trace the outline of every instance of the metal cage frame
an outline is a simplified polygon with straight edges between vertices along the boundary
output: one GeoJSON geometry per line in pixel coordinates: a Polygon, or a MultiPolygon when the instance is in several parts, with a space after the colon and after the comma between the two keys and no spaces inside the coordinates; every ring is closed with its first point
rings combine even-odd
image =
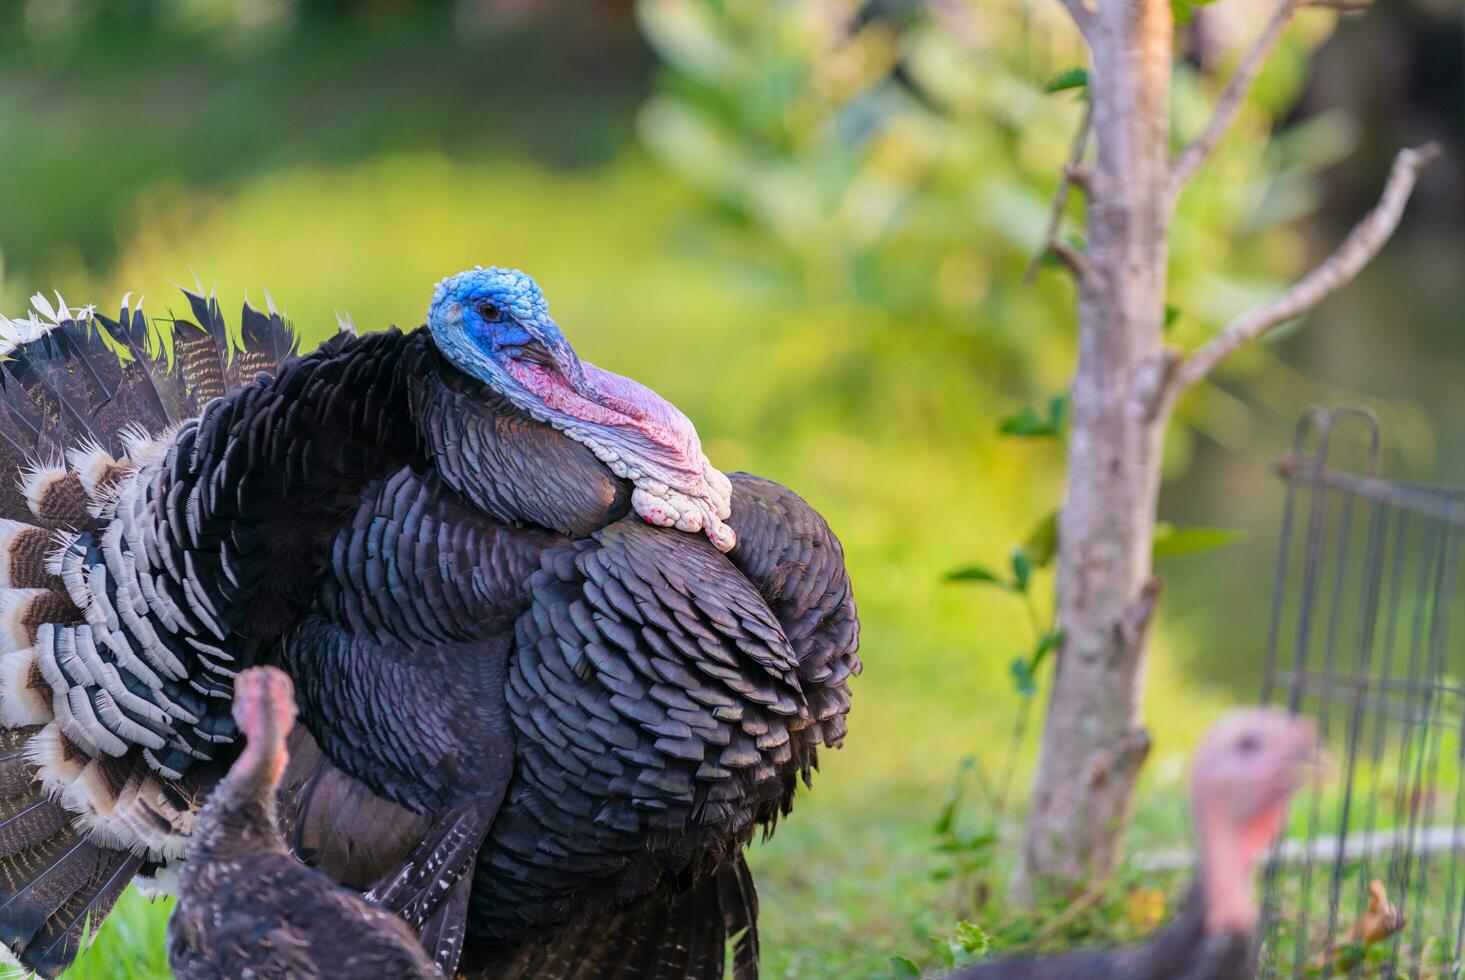
{"type": "Polygon", "coordinates": [[[1299,419],[1291,450],[1277,465],[1285,490],[1261,700],[1313,714],[1336,762],[1336,776],[1300,793],[1292,808],[1290,831],[1274,850],[1265,868],[1259,977],[1465,977],[1465,780],[1465,643],[1451,641],[1451,613],[1465,613],[1457,575],[1465,523],[1465,490],[1391,482],[1379,474],[1381,441],[1378,421],[1366,411],[1347,409],[1310,409],[1299,419]],[[1362,435],[1367,459],[1361,473],[1330,464],[1342,434],[1362,435]]]}

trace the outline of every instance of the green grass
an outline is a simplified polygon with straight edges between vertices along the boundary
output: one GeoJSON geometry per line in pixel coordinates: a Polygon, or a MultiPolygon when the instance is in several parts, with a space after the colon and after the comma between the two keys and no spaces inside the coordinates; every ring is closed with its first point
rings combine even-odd
{"type": "MultiPolygon", "coordinates": [[[[992,421],[1011,405],[978,330],[956,332],[847,306],[798,304],[766,284],[729,275],[686,217],[691,203],[675,186],[634,157],[594,172],[553,175],[515,164],[467,165],[420,153],[337,166],[298,167],[261,176],[222,198],[164,189],[143,197],[128,220],[129,233],[104,271],[63,264],[48,281],[11,276],[2,299],[13,313],[36,288],[59,287],[69,301],[112,307],[124,291],[145,292],[153,314],[183,307],[169,280],[216,282],[229,315],[247,290],[261,301],[265,284],[312,342],[335,330],[335,310],[348,310],[363,329],[419,323],[435,279],[477,262],[519,265],[538,277],[563,328],[586,358],[651,384],[696,420],[708,452],[721,468],[754,470],[792,485],[824,513],[844,542],[862,618],[865,673],[857,680],[848,745],[822,757],[823,770],[770,842],[753,847],[752,860],[761,885],[766,976],[883,977],[897,954],[930,968],[942,965],[940,940],[966,918],[992,934],[997,948],[1133,938],[1152,921],[1131,911],[1133,890],[1156,883],[1127,871],[1085,911],[1044,930],[1053,910],[1021,917],[1002,903],[1019,813],[998,824],[998,844],[944,853],[932,825],[963,757],[975,756],[989,774],[1000,771],[1018,702],[1007,665],[1032,642],[1025,612],[1003,594],[941,583],[946,570],[976,560],[1000,564],[1013,540],[1058,502],[1060,461],[1051,447],[997,437],[992,421]],[[954,856],[967,860],[970,873],[949,877],[954,856]]],[[[1175,846],[1186,838],[1181,789],[1189,747],[1229,698],[1195,684],[1182,670],[1192,639],[1162,619],[1154,645],[1147,721],[1156,739],[1131,840],[1136,847],[1175,846]]],[[[71,977],[163,977],[162,934],[166,908],[129,895],[71,977]]],[[[969,835],[991,821],[991,808],[973,798],[958,811],[960,832],[969,835]]],[[[1025,785],[1035,746],[1031,735],[1020,748],[1017,787],[1025,785]]],[[[1052,585],[1039,576],[1040,600],[1052,585]]]]}
{"type": "MultiPolygon", "coordinates": [[[[94,928],[95,939],[64,975],[69,980],[158,980],[170,977],[166,949],[166,926],[172,903],[170,897],[151,901],[135,889],[128,889],[101,927],[94,928]]],[[[8,980],[18,980],[30,974],[14,968],[0,968],[0,976],[8,980]]]]}

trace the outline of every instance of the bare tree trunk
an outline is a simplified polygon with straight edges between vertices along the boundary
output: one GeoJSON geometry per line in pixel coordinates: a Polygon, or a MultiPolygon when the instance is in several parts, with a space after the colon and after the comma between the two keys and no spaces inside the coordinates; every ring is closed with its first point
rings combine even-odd
{"type": "Polygon", "coordinates": [[[1168,149],[1173,27],[1170,0],[1062,0],[1091,50],[1090,107],[1055,201],[1046,247],[1073,273],[1079,285],[1079,363],[1072,385],[1067,489],[1059,523],[1058,624],[1064,632],[1047,713],[1040,761],[1014,893],[1029,902],[1040,886],[1070,892],[1109,876],[1119,860],[1138,773],[1150,746],[1141,715],[1148,629],[1160,589],[1151,565],[1164,431],[1178,396],[1204,379],[1232,352],[1309,309],[1354,278],[1386,243],[1399,222],[1422,167],[1440,152],[1434,144],[1400,151],[1377,205],[1327,259],[1281,294],[1240,314],[1198,350],[1187,355],[1162,343],[1169,219],[1179,193],[1225,137],[1262,66],[1295,13],[1303,7],[1362,8],[1371,0],[1279,0],[1222,91],[1206,127],[1170,162],[1168,149]],[[1080,251],[1056,237],[1069,185],[1081,187],[1088,196],[1088,247],[1080,251]],[[1091,128],[1098,149],[1091,172],[1081,161],[1091,128]]]}
{"type": "Polygon", "coordinates": [[[1079,282],[1079,360],[1070,395],[1072,408],[1066,497],[1060,514],[1058,621],[1065,634],[1056,669],[1018,880],[1018,894],[1029,896],[1036,881],[1073,889],[1113,871],[1130,815],[1134,784],[1150,743],[1140,720],[1147,629],[1158,590],[1150,570],[1166,403],[1159,396],[1176,361],[1162,346],[1170,191],[1168,106],[1173,30],[1170,0],[1104,0],[1085,27],[1093,56],[1089,87],[1097,155],[1088,181],[1088,248],[1080,261],[1069,263],[1079,282]]]}

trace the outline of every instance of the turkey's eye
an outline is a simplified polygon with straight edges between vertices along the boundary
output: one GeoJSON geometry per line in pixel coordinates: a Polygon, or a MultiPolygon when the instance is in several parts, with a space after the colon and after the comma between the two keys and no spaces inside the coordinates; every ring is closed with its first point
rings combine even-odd
{"type": "Polygon", "coordinates": [[[1248,734],[1242,736],[1237,742],[1237,748],[1242,752],[1246,754],[1250,754],[1259,750],[1261,746],[1259,738],[1253,734],[1248,734]]]}
{"type": "Polygon", "coordinates": [[[496,306],[490,303],[482,303],[477,308],[477,312],[484,321],[489,322],[497,322],[503,318],[502,311],[496,306]]]}

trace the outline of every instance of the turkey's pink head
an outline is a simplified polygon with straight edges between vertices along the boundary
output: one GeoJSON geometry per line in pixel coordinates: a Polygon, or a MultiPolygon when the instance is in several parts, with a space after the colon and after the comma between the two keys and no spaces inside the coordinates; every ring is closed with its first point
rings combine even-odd
{"type": "Polygon", "coordinates": [[[1291,797],[1320,765],[1321,749],[1314,721],[1276,708],[1249,708],[1230,711],[1211,728],[1196,753],[1192,775],[1192,800],[1201,851],[1202,873],[1207,895],[1208,928],[1245,930],[1254,927],[1257,912],[1251,893],[1251,874],[1256,863],[1282,829],[1291,797]]]}
{"type": "Polygon", "coordinates": [[[257,667],[243,670],[236,679],[232,709],[234,719],[241,733],[247,740],[245,749],[231,772],[247,782],[271,790],[278,784],[288,759],[286,741],[296,719],[296,706],[292,682],[286,674],[274,667],[257,667]]]}
{"type": "Polygon", "coordinates": [[[540,288],[523,272],[494,267],[464,271],[437,284],[427,319],[436,346],[456,368],[484,383],[526,413],[588,447],[614,474],[633,483],[632,506],[642,518],[656,525],[703,532],[724,553],[735,545],[735,534],[725,522],[731,515],[731,483],[704,456],[695,427],[677,408],[641,384],[580,360],[552,318],[540,288]]]}

